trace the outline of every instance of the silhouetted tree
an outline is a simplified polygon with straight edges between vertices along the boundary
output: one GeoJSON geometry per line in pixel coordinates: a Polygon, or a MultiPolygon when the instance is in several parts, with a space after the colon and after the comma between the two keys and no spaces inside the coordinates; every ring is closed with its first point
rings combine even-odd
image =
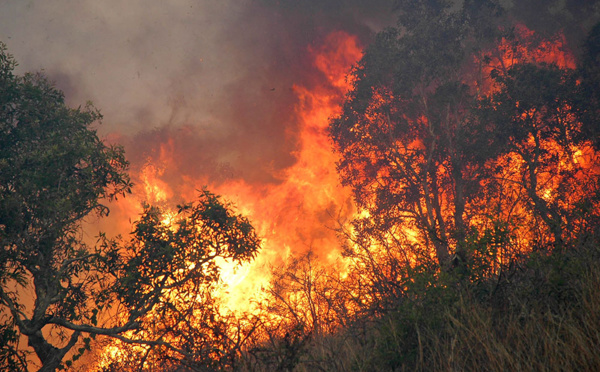
{"type": "Polygon", "coordinates": [[[494,79],[497,83],[499,91],[483,101],[483,111],[479,113],[482,120],[490,120],[491,125],[495,130],[496,146],[500,147],[502,153],[512,156],[511,165],[517,169],[517,177],[513,181],[525,190],[529,209],[541,219],[552,235],[555,246],[563,246],[565,225],[571,219],[569,212],[577,202],[576,196],[586,197],[588,193],[580,188],[588,175],[582,175],[581,161],[576,158],[587,140],[581,134],[581,124],[578,120],[575,112],[577,95],[577,76],[574,70],[560,68],[555,65],[516,64],[505,72],[494,71],[494,79]]]}
{"type": "Polygon", "coordinates": [[[498,32],[494,27],[499,7],[491,1],[481,2],[467,1],[457,10],[451,2],[441,1],[400,1],[398,27],[381,32],[353,72],[354,88],[348,96],[342,114],[331,122],[331,135],[341,156],[338,167],[343,183],[352,186],[357,204],[370,213],[362,228],[389,231],[400,223],[420,233],[408,239],[401,238],[407,247],[412,244],[433,247],[440,266],[448,266],[453,252],[461,252],[469,227],[466,206],[477,191],[482,165],[489,155],[482,138],[485,131],[472,116],[470,110],[480,93],[483,82],[480,66],[483,62],[483,49],[491,43],[498,32]]]}
{"type": "Polygon", "coordinates": [[[65,105],[63,95],[41,74],[13,75],[15,62],[2,43],[0,51],[0,309],[11,318],[2,325],[2,368],[9,368],[25,360],[14,346],[14,328],[24,337],[42,363],[41,371],[52,371],[64,365],[63,360],[78,342],[84,342],[64,364],[69,365],[90,347],[91,337],[102,335],[113,337],[125,344],[142,345],[148,355],[158,348],[164,357],[202,365],[219,362],[225,325],[218,318],[210,292],[219,279],[219,269],[214,260],[219,257],[238,263],[252,259],[258,250],[259,240],[247,219],[233,212],[231,206],[207,191],[202,191],[197,202],[182,207],[169,225],[159,209],[147,206],[136,223],[130,241],[100,237],[97,246],[89,246],[83,241],[82,226],[83,219],[93,214],[106,215],[108,210],[101,202],[129,192],[131,185],[126,172],[127,165],[122,148],[106,145],[91,127],[101,116],[91,104],[73,110],[65,105]]]}
{"type": "MultiPolygon", "coordinates": [[[[597,28],[587,38],[580,70],[568,63],[554,62],[555,55],[564,39],[556,35],[551,38],[533,34],[524,25],[513,25],[498,2],[399,1],[399,26],[380,32],[352,73],[353,89],[348,95],[341,115],[330,122],[330,133],[340,157],[338,169],[343,183],[352,187],[363,217],[354,220],[352,241],[358,256],[374,249],[393,252],[389,258],[403,264],[425,263],[433,255],[441,267],[455,266],[485,252],[477,245],[493,243],[494,255],[501,261],[518,250],[565,245],[565,239],[573,239],[583,225],[581,215],[591,208],[589,204],[598,184],[598,172],[593,144],[597,132],[597,28]],[[489,240],[494,230],[500,235],[489,240]]],[[[383,281],[394,282],[395,274],[383,281]]]]}

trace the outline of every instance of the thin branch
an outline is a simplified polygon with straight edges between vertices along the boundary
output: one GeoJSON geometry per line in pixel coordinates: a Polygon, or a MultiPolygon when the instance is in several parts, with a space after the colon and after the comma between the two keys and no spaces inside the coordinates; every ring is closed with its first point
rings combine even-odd
{"type": "Polygon", "coordinates": [[[69,259],[65,260],[62,264],[61,267],[58,272],[58,276],[62,276],[66,271],[68,268],[68,266],[75,262],[84,260],[97,255],[94,253],[92,254],[88,254],[84,256],[76,257],[69,259]]]}
{"type": "Polygon", "coordinates": [[[13,300],[8,295],[0,285],[0,297],[11,312],[14,320],[18,326],[22,329],[27,329],[26,325],[22,322],[21,315],[25,319],[27,319],[26,315],[21,311],[17,307],[13,300]]]}
{"type": "Polygon", "coordinates": [[[182,349],[178,348],[174,346],[168,342],[160,340],[141,340],[131,339],[122,335],[118,334],[106,334],[106,336],[112,337],[117,339],[127,344],[137,345],[158,346],[163,346],[184,356],[189,358],[193,358],[192,354],[189,353],[182,349]]]}

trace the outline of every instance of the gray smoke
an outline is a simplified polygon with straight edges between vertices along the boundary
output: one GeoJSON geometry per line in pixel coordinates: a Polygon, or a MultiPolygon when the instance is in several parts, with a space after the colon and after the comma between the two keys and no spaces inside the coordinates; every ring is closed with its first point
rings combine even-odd
{"type": "Polygon", "coordinates": [[[152,157],[167,136],[172,138],[179,167],[176,171],[193,176],[208,175],[216,181],[230,177],[240,177],[250,182],[275,182],[272,174],[294,163],[293,151],[296,147],[296,124],[292,111],[296,98],[292,89],[293,84],[309,85],[314,74],[307,58],[306,48],[334,30],[345,30],[360,37],[365,42],[384,25],[392,23],[389,1],[323,1],[179,0],[166,2],[158,0],[51,0],[4,0],[0,5],[0,36],[19,63],[18,73],[43,70],[64,91],[70,106],[82,105],[90,99],[104,116],[100,134],[117,133],[134,167],[141,165],[147,157],[152,157]]]}

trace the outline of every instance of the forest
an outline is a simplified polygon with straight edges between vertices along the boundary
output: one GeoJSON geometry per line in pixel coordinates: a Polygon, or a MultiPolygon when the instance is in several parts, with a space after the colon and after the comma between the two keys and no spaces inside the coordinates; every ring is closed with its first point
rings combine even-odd
{"type": "Polygon", "coordinates": [[[124,147],[102,139],[97,130],[103,114],[91,103],[75,108],[67,106],[65,94],[42,72],[16,73],[17,62],[5,44],[0,45],[0,369],[10,371],[415,371],[600,370],[600,116],[600,9],[584,18],[575,1],[570,13],[549,10],[543,24],[516,5],[501,1],[396,0],[394,4],[395,25],[375,33],[341,83],[348,89],[324,128],[325,147],[336,156],[335,174],[351,196],[351,213],[333,226],[340,254],[336,260],[323,260],[323,247],[296,252],[270,269],[268,282],[250,303],[233,311],[224,306],[224,261],[236,268],[257,260],[266,240],[241,207],[205,186],[194,190],[196,198],[171,207],[145,200],[139,215],[132,215],[128,235],[88,234],[89,221],[107,218],[114,201],[130,198],[134,185],[124,147]]]}

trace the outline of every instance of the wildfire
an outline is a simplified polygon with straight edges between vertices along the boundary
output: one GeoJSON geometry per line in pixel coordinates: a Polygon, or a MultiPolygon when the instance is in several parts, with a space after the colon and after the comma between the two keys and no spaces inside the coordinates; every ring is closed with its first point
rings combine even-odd
{"type": "Polygon", "coordinates": [[[251,183],[243,179],[235,178],[219,184],[211,183],[210,178],[192,179],[188,176],[181,176],[181,182],[176,185],[171,184],[166,176],[174,165],[174,143],[172,138],[168,138],[161,144],[153,157],[148,157],[138,174],[132,174],[137,186],[132,198],[120,201],[113,208],[131,211],[134,205],[143,201],[160,205],[167,210],[164,223],[169,224],[174,216],[174,200],[192,200],[198,190],[205,186],[214,192],[233,202],[239,212],[249,217],[259,234],[263,238],[262,251],[254,262],[239,268],[227,261],[220,262],[222,280],[225,285],[218,295],[223,298],[225,306],[233,311],[248,311],[252,303],[251,298],[260,300],[260,287],[266,287],[269,280],[269,268],[278,265],[291,255],[313,250],[322,260],[333,261],[339,258],[339,244],[333,229],[340,219],[348,218],[352,210],[349,191],[340,185],[335,168],[336,159],[327,133],[328,119],[338,113],[341,102],[351,83],[345,79],[351,67],[363,55],[356,38],[344,32],[333,32],[326,37],[322,44],[309,47],[308,52],[317,72],[319,83],[312,86],[297,84],[292,88],[297,98],[297,104],[293,107],[294,119],[299,122],[298,147],[294,155],[296,159],[295,164],[272,176],[281,181],[277,184],[251,183]]]}
{"type": "MultiPolygon", "coordinates": [[[[343,97],[351,85],[345,78],[351,67],[361,57],[362,52],[355,37],[343,32],[334,32],[327,36],[321,45],[312,46],[307,50],[319,75],[319,83],[312,86],[297,84],[292,87],[298,101],[293,109],[294,119],[299,122],[298,145],[295,155],[295,164],[272,176],[281,181],[276,184],[251,183],[243,179],[231,179],[224,183],[214,184],[207,178],[193,179],[186,175],[181,177],[182,182],[178,185],[170,184],[166,176],[174,165],[174,143],[170,137],[162,144],[154,157],[148,157],[138,174],[132,175],[138,186],[132,198],[120,200],[114,208],[126,211],[142,210],[133,206],[143,201],[159,205],[166,211],[163,223],[169,225],[175,216],[173,200],[193,200],[197,191],[205,186],[214,192],[233,202],[239,212],[248,217],[262,238],[262,250],[253,262],[240,267],[226,260],[219,260],[222,284],[214,295],[220,298],[224,310],[235,312],[252,311],[253,306],[266,294],[260,290],[268,286],[271,268],[280,265],[292,255],[312,250],[320,259],[330,263],[340,258],[339,242],[333,229],[341,219],[348,219],[353,212],[349,190],[340,185],[335,168],[336,159],[327,132],[329,118],[338,114],[343,97]]],[[[120,357],[120,347],[118,342],[107,346],[100,357],[101,363],[120,357]]]]}
{"type": "Polygon", "coordinates": [[[490,58],[488,63],[482,63],[482,56],[477,56],[474,62],[482,64],[481,75],[479,79],[478,87],[483,89],[484,93],[493,93],[497,88],[491,78],[494,70],[505,72],[516,64],[526,62],[540,64],[553,64],[561,68],[574,69],[576,66],[575,57],[569,49],[566,42],[565,37],[562,33],[558,33],[549,39],[543,39],[533,31],[529,29],[524,24],[516,24],[512,37],[503,37],[497,45],[483,54],[484,59],[490,58]]]}
{"type": "MultiPolygon", "coordinates": [[[[530,135],[522,146],[525,152],[532,151],[553,154],[559,161],[553,161],[548,158],[540,158],[542,163],[546,162],[550,165],[545,168],[541,167],[537,170],[538,186],[535,191],[539,197],[548,203],[553,203],[566,210],[577,202],[591,173],[597,173],[589,166],[594,163],[582,160],[582,153],[590,154],[594,153],[589,144],[583,144],[579,147],[572,145],[566,148],[552,138],[541,140],[530,135]],[[573,191],[562,200],[556,200],[556,195],[561,194],[558,190],[568,184],[573,185],[573,191]]],[[[523,25],[517,25],[515,29],[515,37],[517,43],[507,39],[502,39],[495,52],[496,58],[490,65],[490,71],[495,68],[505,72],[512,66],[518,63],[530,63],[556,66],[562,69],[576,69],[575,57],[567,47],[565,38],[562,33],[558,33],[549,39],[544,40],[523,25]]],[[[507,190],[511,190],[514,196],[507,198],[513,200],[512,216],[506,216],[507,220],[511,218],[519,218],[523,221],[525,226],[532,226],[536,223],[532,218],[526,207],[517,201],[524,196],[513,186],[523,182],[520,175],[528,165],[515,153],[509,153],[502,159],[496,159],[497,164],[504,168],[505,179],[514,184],[504,186],[507,190]]],[[[574,116],[569,105],[565,104],[555,109],[557,120],[571,125],[566,125],[569,139],[579,128],[580,124],[574,116]]],[[[541,120],[537,117],[538,113],[535,109],[522,113],[520,118],[523,122],[541,120]]],[[[529,232],[515,232],[526,244],[518,244],[522,246],[528,246],[534,239],[529,232]]],[[[519,102],[515,103],[519,108],[519,102]]]]}
{"type": "Polygon", "coordinates": [[[264,240],[262,253],[255,262],[234,272],[229,270],[224,280],[228,285],[230,293],[229,307],[242,310],[248,303],[247,298],[268,282],[265,267],[278,264],[294,253],[298,254],[312,248],[322,259],[333,260],[339,257],[338,243],[333,228],[339,215],[348,216],[351,211],[349,191],[341,187],[335,169],[335,159],[327,133],[328,119],[337,113],[342,100],[351,84],[344,79],[350,68],[360,57],[362,53],[356,38],[342,32],[334,32],[327,37],[322,45],[308,48],[314,63],[325,79],[321,85],[314,87],[297,85],[293,87],[298,99],[294,112],[300,123],[299,145],[296,155],[296,163],[275,176],[283,181],[275,185],[253,185],[241,180],[226,183],[216,187],[215,191],[233,201],[251,220],[264,240]]]}
{"type": "MultiPolygon", "coordinates": [[[[245,179],[233,177],[223,182],[212,182],[206,177],[194,178],[187,175],[174,176],[170,169],[177,168],[174,154],[176,146],[172,138],[167,138],[134,178],[138,180],[137,203],[142,200],[168,207],[163,222],[168,225],[174,219],[173,204],[174,200],[192,200],[196,191],[206,186],[214,192],[233,202],[239,212],[248,217],[262,238],[262,250],[256,260],[240,268],[227,260],[219,261],[223,286],[214,294],[220,298],[224,307],[232,312],[252,312],[254,304],[263,300],[261,289],[269,286],[271,267],[279,266],[293,255],[312,251],[321,262],[332,263],[341,258],[339,242],[334,229],[339,222],[353,218],[366,219],[372,218],[367,210],[355,211],[351,201],[350,191],[340,185],[336,171],[336,160],[327,132],[330,118],[340,114],[340,104],[353,83],[345,78],[351,67],[363,54],[356,38],[343,32],[334,32],[325,38],[322,44],[309,47],[308,52],[318,76],[319,84],[296,84],[292,88],[297,100],[293,109],[293,119],[299,123],[297,132],[287,134],[297,138],[298,146],[294,154],[295,164],[271,175],[278,183],[252,182],[245,179]]],[[[534,34],[523,26],[516,29],[517,37],[523,40],[514,47],[510,40],[504,40],[490,53],[491,62],[486,64],[482,85],[487,93],[493,93],[496,88],[490,77],[493,69],[507,70],[518,62],[547,63],[566,68],[575,68],[574,57],[565,50],[565,38],[559,35],[554,40],[534,42],[534,34]]],[[[518,185],[524,162],[511,154],[494,160],[499,173],[497,178],[503,180],[504,200],[494,201],[507,206],[504,219],[521,218],[528,223],[523,191],[518,185]]],[[[594,153],[588,148],[574,148],[568,153],[560,153],[561,163],[559,171],[570,171],[578,164],[583,166],[594,153]]],[[[540,176],[539,194],[543,200],[552,201],[554,192],[560,185],[560,180],[549,174],[540,176]]],[[[405,242],[418,245],[421,238],[417,229],[408,224],[391,228],[396,230],[391,234],[403,234],[405,242]]],[[[398,147],[397,151],[413,152],[422,150],[426,146],[417,139],[403,147],[398,147]]],[[[119,348],[114,344],[106,349],[105,356],[119,357],[119,348]]],[[[532,240],[527,232],[514,231],[515,239],[532,240]]],[[[121,201],[117,207],[130,211],[132,201],[121,201]]],[[[468,208],[477,208],[479,203],[490,203],[490,200],[475,200],[468,208]]],[[[558,148],[557,144],[548,142],[542,145],[550,148],[558,148]]],[[[391,124],[388,118],[370,118],[391,124]]],[[[475,217],[471,223],[484,224],[475,217]]],[[[575,176],[583,179],[585,173],[581,172],[575,176]]],[[[341,272],[339,277],[348,278],[347,273],[341,272]]],[[[445,177],[445,169],[440,169],[440,176],[445,177]]],[[[389,91],[380,93],[390,98],[389,91]]]]}

